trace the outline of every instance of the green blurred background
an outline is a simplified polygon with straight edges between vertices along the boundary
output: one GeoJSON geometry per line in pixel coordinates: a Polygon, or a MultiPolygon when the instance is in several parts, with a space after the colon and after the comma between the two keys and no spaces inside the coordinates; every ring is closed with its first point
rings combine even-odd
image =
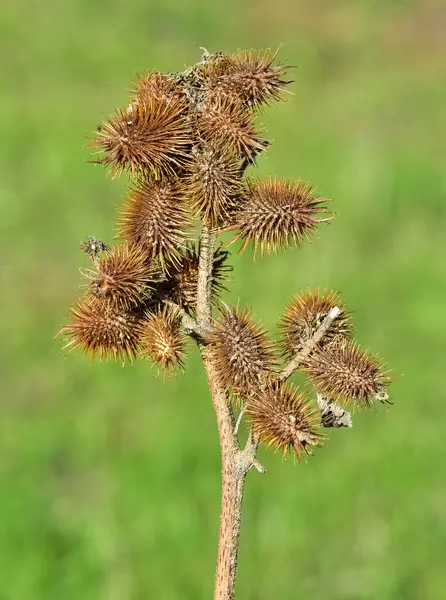
{"type": "Polygon", "coordinates": [[[311,245],[260,261],[234,254],[234,282],[225,300],[251,304],[265,323],[273,328],[289,296],[310,285],[339,289],[354,312],[359,342],[383,355],[401,377],[393,385],[394,408],[356,413],[353,430],[331,431],[327,448],[299,466],[262,450],[268,475],[248,474],[236,597],[248,600],[310,598],[380,600],[446,598],[445,333],[445,157],[446,5],[440,1],[394,1],[266,0],[201,3],[197,0],[74,0],[70,2],[15,0],[2,6],[0,31],[2,71],[0,161],[1,294],[0,537],[0,600],[170,600],[212,598],[220,497],[219,450],[212,407],[196,350],[191,351],[186,374],[163,383],[145,361],[127,367],[64,356],[53,335],[66,320],[68,307],[78,295],[79,267],[87,265],[78,242],[91,233],[109,240],[114,236],[115,211],[125,193],[125,181],[112,182],[101,168],[87,164],[86,136],[114,107],[125,103],[130,82],[145,69],[178,70],[200,58],[199,46],[230,53],[240,48],[282,47],[281,58],[297,66],[291,101],[273,107],[261,120],[275,143],[259,163],[258,173],[311,179],[323,195],[334,198],[337,217],[311,245]]]}

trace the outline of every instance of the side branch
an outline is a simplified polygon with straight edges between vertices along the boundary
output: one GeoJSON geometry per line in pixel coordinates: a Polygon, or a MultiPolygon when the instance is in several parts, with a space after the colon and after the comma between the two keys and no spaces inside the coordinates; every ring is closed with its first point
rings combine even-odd
{"type": "Polygon", "coordinates": [[[186,310],[173,301],[165,299],[164,303],[170,306],[177,311],[181,318],[184,332],[192,337],[200,337],[201,332],[195,319],[190,315],[186,311],[186,310]]]}
{"type": "Polygon", "coordinates": [[[341,309],[335,305],[329,312],[311,338],[308,339],[300,352],[298,352],[285,368],[281,372],[278,377],[281,381],[288,379],[293,373],[308,357],[327,332],[335,320],[340,315],[341,309]]]}
{"type": "Polygon", "coordinates": [[[256,456],[260,440],[254,433],[252,429],[250,429],[248,438],[244,449],[238,452],[238,459],[239,467],[243,473],[247,473],[251,468],[255,468],[259,473],[265,473],[266,469],[256,458],[256,456]]]}

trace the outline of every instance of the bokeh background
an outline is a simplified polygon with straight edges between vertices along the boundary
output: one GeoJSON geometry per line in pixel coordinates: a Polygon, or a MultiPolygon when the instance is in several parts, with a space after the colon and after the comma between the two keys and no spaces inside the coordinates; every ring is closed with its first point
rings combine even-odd
{"type": "Polygon", "coordinates": [[[266,451],[260,452],[269,474],[248,474],[236,597],[250,600],[303,598],[407,600],[433,600],[446,598],[445,323],[445,155],[446,5],[441,1],[228,0],[207,3],[196,0],[70,0],[18,0],[2,5],[0,21],[1,106],[0,223],[1,235],[0,600],[166,600],[210,598],[212,594],[220,499],[219,450],[212,406],[196,351],[191,351],[186,374],[163,382],[145,361],[125,367],[65,356],[53,338],[78,294],[79,268],[87,265],[78,243],[90,234],[112,239],[116,210],[125,192],[125,181],[112,182],[101,168],[87,164],[86,135],[116,106],[124,104],[135,73],[151,68],[176,71],[200,58],[200,46],[229,53],[241,48],[281,47],[281,58],[297,66],[289,102],[274,106],[261,120],[274,144],[259,162],[258,173],[312,179],[322,194],[335,199],[336,218],[311,245],[253,262],[250,254],[233,254],[234,281],[224,299],[253,306],[265,324],[273,329],[289,296],[310,285],[338,289],[354,311],[359,342],[379,352],[401,376],[392,387],[394,406],[356,414],[353,430],[331,431],[328,447],[298,466],[266,451]]]}

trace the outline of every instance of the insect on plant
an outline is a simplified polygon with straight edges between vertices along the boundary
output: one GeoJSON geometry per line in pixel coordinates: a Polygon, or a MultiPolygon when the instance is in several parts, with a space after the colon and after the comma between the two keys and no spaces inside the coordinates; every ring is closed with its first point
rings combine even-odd
{"type": "Polygon", "coordinates": [[[344,406],[369,408],[388,400],[387,387],[391,380],[381,361],[355,343],[351,315],[337,292],[309,289],[290,299],[279,322],[280,339],[273,341],[248,308],[225,306],[219,299],[231,269],[227,247],[217,242],[221,232],[232,232],[232,241],[241,240],[241,252],[252,246],[254,255],[274,252],[303,243],[330,217],[325,200],[306,182],[275,178],[257,179],[252,172],[258,158],[271,145],[260,134],[256,124],[257,113],[283,98],[288,83],[286,65],[276,62],[276,53],[267,52],[240,52],[232,56],[205,52],[197,64],[179,73],[150,72],[138,78],[128,105],[115,111],[98,129],[90,145],[97,151],[95,162],[106,166],[113,179],[127,173],[130,181],[128,194],[118,214],[119,241],[112,246],[92,236],[82,246],[91,261],[91,268],[83,272],[85,293],[71,311],[69,324],[61,329],[69,352],[80,347],[84,354],[125,363],[137,357],[149,359],[163,374],[184,368],[188,337],[199,347],[217,420],[222,460],[222,508],[214,599],[227,600],[234,598],[244,482],[249,469],[265,470],[255,456],[260,442],[299,461],[324,444],[324,427],[351,427],[351,416],[344,406]],[[314,387],[313,398],[288,381],[298,369],[314,387]],[[250,429],[246,445],[239,442],[239,426],[244,419],[250,429]]]}

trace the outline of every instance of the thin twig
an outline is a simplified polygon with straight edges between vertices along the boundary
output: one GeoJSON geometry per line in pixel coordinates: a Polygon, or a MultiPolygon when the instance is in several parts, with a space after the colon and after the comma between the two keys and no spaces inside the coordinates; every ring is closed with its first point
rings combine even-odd
{"type": "Polygon", "coordinates": [[[266,469],[256,458],[256,456],[260,440],[254,433],[251,427],[246,444],[243,450],[238,453],[238,462],[239,468],[242,473],[246,474],[251,468],[255,468],[258,472],[262,473],[266,473],[266,469]]]}
{"type": "Polygon", "coordinates": [[[242,407],[237,418],[234,429],[234,434],[237,435],[241,423],[245,412],[245,408],[243,407],[242,407]]]}
{"type": "Polygon", "coordinates": [[[340,307],[334,306],[328,313],[320,325],[311,338],[306,341],[302,349],[294,357],[278,376],[279,380],[283,381],[289,378],[293,373],[308,357],[330,328],[336,318],[340,315],[341,311],[340,307]]]}
{"type": "MultiPolygon", "coordinates": [[[[239,468],[245,474],[252,468],[256,468],[261,473],[266,473],[266,468],[256,459],[256,455],[260,441],[258,437],[254,435],[252,428],[251,427],[246,444],[243,450],[240,450],[237,455],[239,468]]],[[[239,413],[234,429],[234,433],[236,436],[245,413],[245,406],[239,413]]]]}

